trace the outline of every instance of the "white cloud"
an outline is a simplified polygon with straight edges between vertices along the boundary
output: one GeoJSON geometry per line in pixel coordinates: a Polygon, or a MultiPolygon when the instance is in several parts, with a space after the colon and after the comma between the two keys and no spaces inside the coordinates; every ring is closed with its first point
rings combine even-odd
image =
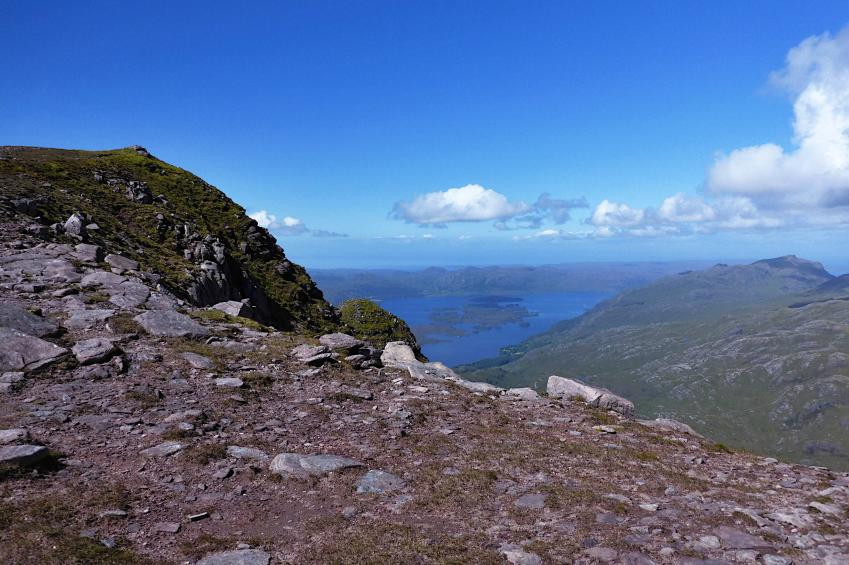
{"type": "Polygon", "coordinates": [[[806,39],[788,52],[785,67],[771,76],[771,83],[794,96],[794,149],[787,151],[774,142],[737,149],[719,157],[709,172],[707,186],[710,194],[745,196],[762,210],[782,210],[792,215],[800,212],[849,205],[849,26],[833,36],[827,33],[806,39]]]}
{"type": "Polygon", "coordinates": [[[523,202],[511,202],[502,194],[477,184],[471,184],[458,188],[453,188],[443,191],[432,192],[416,197],[410,202],[396,202],[391,215],[396,218],[412,223],[427,226],[441,226],[453,222],[475,222],[508,219],[527,211],[531,208],[523,202]]]}
{"type": "Polygon", "coordinates": [[[348,237],[344,234],[325,230],[313,230],[307,227],[305,223],[300,219],[292,216],[285,216],[279,221],[276,215],[265,210],[260,210],[249,215],[249,217],[255,220],[259,226],[279,234],[288,235],[301,235],[310,234],[315,237],[348,237]]]}
{"type": "Polygon", "coordinates": [[[606,199],[597,206],[590,219],[591,223],[596,226],[617,227],[626,227],[635,226],[641,224],[645,217],[645,210],[637,208],[632,208],[626,204],[612,202],[606,199]]]}
{"type": "Polygon", "coordinates": [[[688,196],[682,193],[678,193],[665,199],[658,210],[658,215],[661,219],[672,222],[701,222],[713,220],[716,216],[715,210],[700,198],[688,196]]]}

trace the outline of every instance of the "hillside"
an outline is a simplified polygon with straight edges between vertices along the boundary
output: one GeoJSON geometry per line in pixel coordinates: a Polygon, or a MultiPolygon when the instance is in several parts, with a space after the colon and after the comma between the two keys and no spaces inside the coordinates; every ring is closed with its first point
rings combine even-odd
{"type": "MultiPolygon", "coordinates": [[[[190,261],[133,226],[122,235],[108,216],[145,217],[143,208],[127,209],[69,175],[38,193],[38,206],[6,196],[0,212],[0,562],[12,565],[155,565],[407,564],[680,563],[845,563],[849,557],[849,538],[844,527],[849,505],[849,474],[733,451],[673,420],[635,420],[631,401],[554,376],[545,395],[464,380],[442,364],[417,358],[413,343],[405,343],[406,325],[368,302],[354,302],[321,318],[335,330],[354,327],[371,342],[337,331],[321,334],[309,313],[325,308],[317,294],[305,304],[299,291],[291,303],[268,291],[290,323],[274,327],[250,318],[237,301],[207,306],[190,292],[199,277],[190,261]],[[104,226],[80,240],[71,215],[60,230],[48,212],[68,197],[104,226]],[[167,262],[188,270],[185,279],[168,279],[154,269],[167,262]]],[[[54,167],[49,160],[25,165],[13,158],[0,187],[54,167]]],[[[269,260],[283,261],[280,249],[269,260]]],[[[62,156],[57,167],[70,169],[62,156]]]]}
{"type": "Polygon", "coordinates": [[[849,438],[844,431],[849,412],[849,307],[839,281],[818,264],[790,256],[733,267],[719,265],[705,271],[685,273],[622,294],[585,314],[531,339],[499,359],[488,360],[462,370],[464,376],[510,386],[541,385],[541,374],[574,375],[617,391],[635,401],[642,416],[668,416],[685,421],[698,430],[727,444],[798,461],[849,469],[849,438]]]}

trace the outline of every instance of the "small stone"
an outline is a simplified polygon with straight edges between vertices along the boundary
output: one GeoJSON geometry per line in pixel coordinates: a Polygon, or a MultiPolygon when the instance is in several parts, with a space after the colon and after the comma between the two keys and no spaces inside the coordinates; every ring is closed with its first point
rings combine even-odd
{"type": "Polygon", "coordinates": [[[639,504],[639,507],[643,510],[649,512],[655,512],[659,509],[659,505],[654,503],[645,503],[643,504],[639,504]]]}
{"type": "Polygon", "coordinates": [[[247,447],[242,447],[233,445],[227,447],[227,454],[231,457],[238,459],[246,459],[263,461],[269,459],[269,455],[259,449],[247,447]]]}
{"type": "Polygon", "coordinates": [[[103,338],[91,338],[76,343],[72,348],[72,352],[81,364],[89,364],[108,360],[117,351],[113,343],[107,339],[103,338]]]}
{"type": "Polygon", "coordinates": [[[118,509],[109,509],[111,510],[106,510],[99,512],[98,516],[102,518],[125,518],[129,515],[126,511],[118,509]]]}
{"type": "Polygon", "coordinates": [[[595,546],[585,551],[585,554],[589,557],[598,561],[608,563],[617,559],[618,555],[617,551],[611,548],[600,546],[595,546]]]}
{"type": "Polygon", "coordinates": [[[133,318],[137,322],[149,333],[156,336],[177,337],[197,337],[209,335],[209,330],[187,316],[171,310],[163,310],[159,311],[147,311],[133,318]]]}
{"type": "Polygon", "coordinates": [[[509,397],[525,401],[532,401],[537,400],[540,398],[538,393],[534,390],[527,387],[521,388],[512,388],[507,390],[505,394],[509,397]]]}
{"type": "Polygon", "coordinates": [[[207,512],[200,512],[202,513],[192,514],[194,515],[189,515],[188,518],[191,522],[195,522],[200,521],[206,519],[210,517],[210,514],[207,512]]]}
{"type": "Polygon", "coordinates": [[[178,533],[182,527],[179,523],[169,522],[161,522],[154,524],[153,529],[158,532],[165,533],[178,533]]]}
{"type": "Polygon", "coordinates": [[[273,459],[269,467],[271,472],[285,477],[304,478],[311,476],[318,476],[328,473],[354,467],[362,467],[363,463],[346,457],[326,454],[316,455],[302,455],[294,453],[282,453],[273,459]]]}
{"type": "Polygon", "coordinates": [[[215,364],[212,360],[205,356],[190,352],[183,352],[182,356],[193,368],[207,370],[214,368],[215,364]]]}
{"type": "Polygon", "coordinates": [[[517,499],[514,503],[517,507],[525,509],[541,509],[545,507],[545,495],[541,494],[525,494],[517,499]]]}
{"type": "Polygon", "coordinates": [[[139,453],[146,457],[166,457],[175,454],[183,449],[183,445],[177,442],[171,441],[167,441],[143,450],[139,453]]]}
{"type": "Polygon", "coordinates": [[[357,508],[353,506],[348,506],[343,509],[341,513],[344,518],[349,519],[355,516],[358,512],[357,508]]]}
{"type": "Polygon", "coordinates": [[[195,565],[269,565],[271,557],[267,552],[257,549],[238,549],[235,550],[219,552],[211,554],[198,561],[195,565]]]}
{"type": "Polygon", "coordinates": [[[228,315],[236,317],[240,317],[252,319],[255,317],[254,316],[252,308],[243,302],[235,301],[226,301],[215,304],[210,308],[223,312],[228,315]]]}
{"type": "Polygon", "coordinates": [[[222,377],[214,379],[216,386],[224,388],[240,388],[244,386],[244,382],[240,379],[235,377],[222,377]]]}
{"type": "Polygon", "coordinates": [[[350,335],[342,333],[323,334],[319,339],[319,342],[323,345],[328,347],[332,350],[346,350],[348,351],[361,348],[366,344],[362,341],[350,335]]]}
{"type": "Polygon", "coordinates": [[[102,250],[99,246],[90,244],[80,243],[75,246],[75,250],[73,254],[76,258],[83,262],[96,263],[103,259],[103,254],[102,250]]]}
{"type": "Polygon", "coordinates": [[[381,494],[401,489],[405,486],[404,480],[390,473],[379,470],[369,470],[357,483],[356,491],[359,493],[374,493],[381,494]]]}
{"type": "Polygon", "coordinates": [[[606,425],[597,425],[592,427],[594,428],[593,429],[603,433],[610,434],[616,434],[616,430],[617,429],[612,426],[606,425]]]}
{"type": "Polygon", "coordinates": [[[542,560],[538,555],[525,551],[520,545],[512,544],[505,544],[500,547],[500,551],[508,562],[513,565],[542,565],[542,560]]]}

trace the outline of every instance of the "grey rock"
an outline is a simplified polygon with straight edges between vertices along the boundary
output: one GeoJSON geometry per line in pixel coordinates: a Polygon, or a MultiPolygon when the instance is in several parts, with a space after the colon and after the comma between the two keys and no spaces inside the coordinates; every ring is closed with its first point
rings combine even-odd
{"type": "Polygon", "coordinates": [[[32,336],[7,328],[0,327],[0,371],[21,371],[26,372],[35,370],[59,359],[67,354],[67,350],[36,337],[32,336]]]}
{"type": "Polygon", "coordinates": [[[127,281],[127,278],[117,274],[105,271],[96,271],[83,276],[80,282],[80,286],[84,288],[97,287],[105,287],[107,288],[116,287],[122,283],[127,281]]]}
{"type": "Polygon", "coordinates": [[[621,565],[657,565],[657,562],[646,555],[642,553],[634,551],[621,556],[621,565]]]}
{"type": "Polygon", "coordinates": [[[323,354],[329,354],[330,352],[329,348],[323,345],[319,346],[313,346],[306,344],[301,344],[291,350],[291,355],[303,362],[307,360],[323,354]]]}
{"type": "Polygon", "coordinates": [[[7,445],[0,447],[0,464],[5,465],[11,465],[20,467],[24,467],[34,465],[48,457],[49,451],[46,447],[35,445],[7,445]]]}
{"type": "Polygon", "coordinates": [[[191,366],[197,369],[212,369],[215,365],[213,361],[207,357],[195,353],[189,352],[183,352],[182,356],[191,366]]]}
{"type": "Polygon", "coordinates": [[[545,495],[537,493],[532,493],[523,495],[517,499],[514,503],[518,508],[529,509],[541,509],[545,507],[545,495]]]}
{"type": "Polygon", "coordinates": [[[240,388],[244,386],[244,382],[240,379],[235,377],[220,377],[215,379],[216,386],[224,388],[240,388]]]}
{"type": "Polygon", "coordinates": [[[156,458],[157,457],[165,457],[177,453],[183,449],[183,445],[178,442],[172,441],[167,441],[141,451],[140,454],[146,457],[156,458]]]}
{"type": "Polygon", "coordinates": [[[520,545],[512,544],[504,544],[499,549],[509,564],[516,565],[542,565],[542,560],[538,555],[525,551],[520,545]]]}
{"type": "Polygon", "coordinates": [[[104,338],[92,338],[78,342],[72,347],[72,351],[77,360],[83,364],[88,364],[105,361],[118,351],[112,342],[104,338]]]}
{"type": "Polygon", "coordinates": [[[370,470],[357,482],[356,491],[359,493],[374,493],[381,494],[402,489],[405,485],[404,481],[395,475],[381,470],[370,470]]]}
{"type": "Polygon", "coordinates": [[[243,302],[230,300],[232,301],[219,302],[211,307],[231,316],[238,317],[242,317],[252,319],[254,318],[254,313],[252,308],[243,302]]]}
{"type": "Polygon", "coordinates": [[[179,523],[171,522],[161,522],[154,524],[153,529],[158,532],[167,533],[178,533],[182,527],[179,523]]]}
{"type": "Polygon", "coordinates": [[[269,455],[259,449],[232,445],[227,447],[227,454],[231,457],[238,459],[242,459],[257,460],[261,461],[269,459],[269,455]]]}
{"type": "Polygon", "coordinates": [[[115,310],[107,309],[94,309],[90,310],[74,310],[68,319],[64,320],[62,324],[65,328],[72,330],[87,330],[107,320],[115,314],[115,310]]]}
{"type": "Polygon", "coordinates": [[[462,379],[457,379],[456,382],[458,385],[471,391],[486,394],[499,394],[505,390],[501,388],[486,382],[469,381],[462,379]]]}
{"type": "Polygon", "coordinates": [[[271,557],[267,552],[257,549],[238,549],[235,550],[219,552],[211,554],[198,561],[196,565],[269,565],[271,557]]]}
{"type": "Polygon", "coordinates": [[[120,274],[126,271],[138,271],[139,267],[139,263],[138,262],[117,254],[109,254],[105,256],[105,262],[109,264],[112,268],[113,272],[120,274]]]}
{"type": "Polygon", "coordinates": [[[109,289],[110,296],[109,302],[123,309],[130,309],[139,307],[147,301],[150,296],[150,289],[144,284],[134,281],[126,281],[109,289]]]}
{"type": "Polygon", "coordinates": [[[86,221],[79,213],[74,213],[63,223],[63,228],[66,234],[81,237],[85,235],[86,231],[85,227],[86,221]]]}
{"type": "Polygon", "coordinates": [[[656,429],[677,432],[687,434],[696,437],[703,437],[695,431],[688,425],[673,419],[665,418],[658,418],[654,420],[639,420],[639,423],[645,426],[656,429]]]}
{"type": "Polygon", "coordinates": [[[772,544],[760,538],[747,533],[737,528],[726,526],[720,526],[714,530],[714,534],[721,540],[723,548],[728,549],[772,549],[772,544]]]}
{"type": "Polygon", "coordinates": [[[302,455],[294,453],[284,453],[276,456],[272,461],[269,467],[270,471],[284,477],[305,478],[311,476],[319,476],[327,473],[350,468],[364,466],[361,462],[346,457],[327,454],[315,455],[302,455]]]}
{"type": "Polygon", "coordinates": [[[618,556],[617,551],[611,548],[600,546],[595,546],[585,551],[585,554],[592,559],[607,563],[616,560],[618,556]]]}
{"type": "Polygon", "coordinates": [[[10,302],[0,303],[0,327],[10,328],[31,336],[41,337],[53,334],[58,330],[58,326],[54,321],[35,315],[18,305],[10,302]]]}
{"type": "Polygon", "coordinates": [[[92,263],[100,262],[103,258],[103,254],[102,250],[99,246],[91,244],[80,243],[75,246],[74,256],[81,261],[92,263]]]}
{"type": "Polygon", "coordinates": [[[357,349],[365,345],[365,342],[347,334],[341,333],[324,334],[319,338],[319,342],[333,350],[352,350],[357,349]]]}
{"type": "Polygon", "coordinates": [[[578,397],[582,399],[589,405],[604,409],[616,411],[626,416],[632,416],[634,412],[634,406],[632,402],[605,389],[593,387],[576,380],[552,375],[548,379],[547,388],[548,395],[555,398],[567,398],[578,397]]]}
{"type": "Polygon", "coordinates": [[[322,365],[325,363],[334,361],[334,353],[327,353],[323,353],[304,359],[302,362],[307,365],[316,366],[322,365]]]}
{"type": "Polygon", "coordinates": [[[380,359],[382,364],[387,367],[401,368],[405,368],[409,365],[419,363],[412,348],[404,342],[400,341],[386,343],[380,359]]]}
{"type": "Polygon", "coordinates": [[[184,314],[172,311],[165,310],[163,311],[147,311],[133,318],[149,333],[156,336],[181,337],[194,337],[205,336],[209,334],[209,330],[184,314]]]}
{"type": "Polygon", "coordinates": [[[10,444],[15,442],[28,440],[29,433],[24,429],[14,428],[12,429],[4,429],[0,430],[0,445],[10,444]]]}
{"type": "Polygon", "coordinates": [[[540,398],[538,393],[533,389],[526,387],[520,388],[511,388],[507,390],[505,394],[509,397],[515,398],[520,400],[531,401],[537,400],[540,398]]]}

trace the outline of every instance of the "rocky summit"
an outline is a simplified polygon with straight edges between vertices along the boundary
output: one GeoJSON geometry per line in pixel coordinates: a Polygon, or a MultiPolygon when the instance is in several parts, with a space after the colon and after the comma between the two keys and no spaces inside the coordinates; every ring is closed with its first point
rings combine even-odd
{"type": "Polygon", "coordinates": [[[288,262],[280,248],[220,192],[138,148],[98,153],[9,148],[0,150],[0,371],[0,563],[197,563],[206,565],[333,563],[621,563],[625,564],[682,563],[840,564],[849,562],[849,475],[731,450],[673,420],[637,420],[633,403],[615,393],[560,375],[549,375],[546,393],[463,380],[445,365],[422,358],[416,344],[397,319],[391,319],[391,333],[379,333],[376,322],[390,315],[356,303],[349,323],[324,300],[301,268],[288,262]],[[206,220],[190,211],[200,203],[210,207],[206,220]]]}

